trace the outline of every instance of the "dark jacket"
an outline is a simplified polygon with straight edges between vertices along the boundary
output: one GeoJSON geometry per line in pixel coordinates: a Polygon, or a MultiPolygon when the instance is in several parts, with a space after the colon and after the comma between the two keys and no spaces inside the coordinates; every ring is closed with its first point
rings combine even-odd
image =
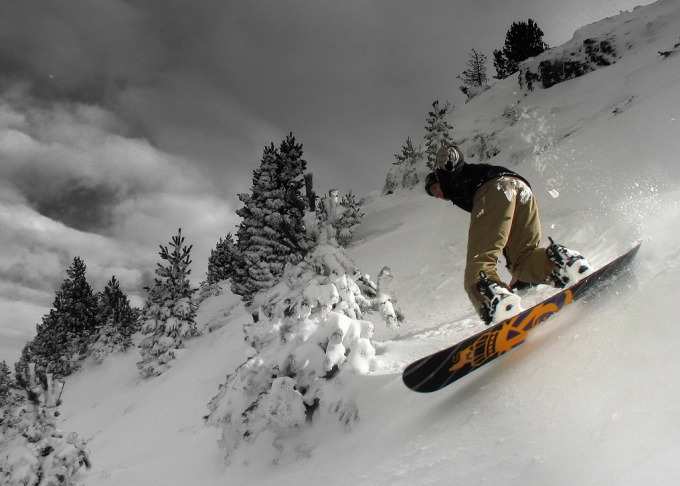
{"type": "Polygon", "coordinates": [[[441,187],[444,196],[448,199],[455,205],[468,212],[472,210],[474,196],[476,192],[482,185],[490,180],[504,176],[513,177],[521,180],[530,186],[527,180],[516,173],[506,168],[499,166],[494,166],[487,164],[470,164],[464,163],[451,173],[441,169],[435,171],[441,187]]]}

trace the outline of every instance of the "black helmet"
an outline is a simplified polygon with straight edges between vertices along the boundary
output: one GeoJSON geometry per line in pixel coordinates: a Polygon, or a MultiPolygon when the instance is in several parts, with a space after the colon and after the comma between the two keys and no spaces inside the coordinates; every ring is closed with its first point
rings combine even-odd
{"type": "Polygon", "coordinates": [[[433,197],[435,196],[433,195],[431,191],[431,187],[434,183],[438,182],[438,179],[435,172],[431,172],[426,176],[425,183],[425,190],[427,194],[433,197]]]}

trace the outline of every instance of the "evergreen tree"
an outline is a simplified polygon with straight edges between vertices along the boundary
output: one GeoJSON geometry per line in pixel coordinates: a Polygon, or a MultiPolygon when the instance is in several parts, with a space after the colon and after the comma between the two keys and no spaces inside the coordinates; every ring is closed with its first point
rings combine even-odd
{"type": "Polygon", "coordinates": [[[127,296],[120,288],[119,282],[113,276],[102,293],[99,294],[100,310],[100,318],[104,324],[99,333],[98,338],[92,347],[92,358],[100,364],[108,354],[119,351],[124,351],[132,346],[132,335],[137,332],[139,327],[137,323],[138,315],[138,309],[132,308],[127,296]]]}
{"type": "Polygon", "coordinates": [[[75,351],[84,352],[92,335],[97,331],[101,324],[98,314],[98,299],[92,288],[85,278],[86,267],[84,262],[76,256],[72,265],[67,271],[68,278],[62,283],[62,289],[55,302],[55,310],[63,316],[63,322],[72,337],[71,342],[77,347],[75,351]]]}
{"type": "Polygon", "coordinates": [[[393,193],[396,188],[401,187],[411,189],[417,185],[426,175],[426,171],[427,167],[417,162],[422,158],[422,154],[419,149],[415,148],[409,136],[400,153],[394,155],[396,160],[387,175],[383,191],[384,195],[393,193]]]}
{"type": "Polygon", "coordinates": [[[281,168],[278,179],[282,192],[284,205],[279,208],[278,214],[272,215],[272,221],[282,230],[281,241],[287,248],[285,262],[294,265],[301,261],[308,249],[303,219],[307,206],[305,202],[306,198],[302,193],[305,186],[305,179],[306,161],[302,159],[302,145],[297,143],[291,132],[280,145],[281,168]]]}
{"type": "Polygon", "coordinates": [[[137,363],[140,373],[145,376],[159,375],[169,368],[169,362],[177,356],[179,350],[185,347],[184,340],[199,334],[195,324],[196,306],[192,298],[196,289],[191,288],[189,277],[190,253],[192,246],[184,247],[184,239],[179,228],[178,235],[173,237],[169,248],[161,245],[160,255],[162,260],[167,261],[166,265],[159,263],[156,271],[157,277],[153,288],[146,288],[148,296],[140,318],[142,322],[141,330],[145,336],[140,345],[143,360],[137,363]]]}
{"type": "Polygon", "coordinates": [[[454,143],[449,133],[452,128],[445,119],[451,107],[449,101],[442,107],[439,106],[439,101],[435,101],[432,105],[434,109],[428,115],[426,129],[427,133],[425,137],[427,146],[427,166],[432,171],[436,162],[436,153],[439,148],[444,145],[449,145],[454,143]]]}
{"type": "Polygon", "coordinates": [[[333,189],[319,201],[316,213],[318,225],[324,228],[328,239],[333,238],[341,246],[346,247],[350,242],[356,228],[360,223],[363,217],[360,209],[360,205],[355,199],[354,195],[350,192],[340,200],[338,197],[338,190],[333,189]]]}
{"type": "Polygon", "coordinates": [[[498,51],[494,51],[494,62],[497,72],[497,78],[502,79],[517,71],[519,63],[527,59],[538,55],[546,50],[548,46],[543,40],[544,33],[531,18],[526,22],[513,22],[510,28],[506,34],[504,46],[502,52],[498,51]]]}
{"type": "Polygon", "coordinates": [[[470,87],[478,87],[482,86],[488,82],[488,78],[486,72],[486,67],[487,57],[481,53],[472,48],[467,64],[467,68],[458,78],[462,80],[464,84],[460,88],[463,93],[467,94],[470,87]]]}
{"type": "Polygon", "coordinates": [[[250,194],[240,194],[239,198],[245,206],[235,212],[243,219],[237,231],[237,247],[239,256],[232,280],[232,291],[248,303],[252,301],[255,294],[273,286],[281,276],[287,263],[294,265],[301,261],[307,250],[303,221],[306,207],[302,193],[306,163],[302,158],[302,146],[296,143],[291,133],[281,144],[280,149],[276,149],[273,144],[265,148],[260,168],[253,172],[253,186],[250,194]]]}
{"type": "Polygon", "coordinates": [[[549,46],[543,40],[544,33],[531,18],[526,22],[514,22],[507,33],[503,52],[506,58],[518,64],[526,59],[537,56],[546,50],[549,46]]]}
{"type": "Polygon", "coordinates": [[[493,54],[494,56],[494,66],[496,70],[496,79],[504,79],[508,77],[515,72],[517,72],[518,68],[516,64],[508,60],[503,54],[502,50],[494,50],[493,54]]]}
{"type": "Polygon", "coordinates": [[[259,252],[265,252],[263,245],[256,246],[256,243],[262,239],[259,235],[264,234],[266,227],[270,232],[274,232],[265,225],[264,217],[267,197],[274,188],[275,170],[278,156],[278,152],[273,143],[265,147],[260,167],[253,172],[251,193],[244,193],[237,195],[244,206],[235,213],[242,218],[237,231],[237,246],[239,257],[231,283],[231,288],[233,293],[240,296],[246,301],[250,301],[257,288],[254,281],[255,277],[250,272],[251,266],[258,262],[261,266],[260,274],[264,267],[264,262],[259,261],[259,252]]]}
{"type": "Polygon", "coordinates": [[[234,273],[234,268],[238,261],[238,250],[232,234],[228,233],[225,238],[220,238],[214,250],[212,250],[208,260],[207,283],[211,285],[231,278],[234,273]]]}
{"type": "Polygon", "coordinates": [[[36,337],[24,347],[20,360],[16,365],[17,371],[26,373],[28,363],[35,363],[38,376],[49,372],[57,377],[67,376],[78,368],[77,355],[87,352],[88,347],[101,325],[98,313],[98,300],[86,278],[86,266],[79,257],[75,257],[72,265],[67,271],[68,278],[64,280],[60,290],[56,292],[53,308],[37,327],[36,337]]]}
{"type": "Polygon", "coordinates": [[[407,137],[406,143],[402,148],[401,153],[394,155],[396,162],[394,162],[394,165],[400,165],[406,162],[409,162],[416,158],[417,152],[413,145],[410,137],[407,137]]]}
{"type": "Polygon", "coordinates": [[[7,401],[12,383],[11,371],[4,360],[0,364],[0,410],[4,407],[7,401]]]}
{"type": "Polygon", "coordinates": [[[347,247],[351,241],[357,228],[363,219],[364,213],[361,212],[361,203],[356,200],[354,194],[350,191],[341,200],[340,205],[342,208],[342,213],[337,224],[337,235],[336,239],[341,246],[347,247]]]}

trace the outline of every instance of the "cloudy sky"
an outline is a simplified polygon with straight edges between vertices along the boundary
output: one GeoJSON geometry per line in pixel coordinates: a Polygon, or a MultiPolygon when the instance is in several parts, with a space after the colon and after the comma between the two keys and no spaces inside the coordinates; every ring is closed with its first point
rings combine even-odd
{"type": "MultiPolygon", "coordinates": [[[[407,138],[422,140],[427,113],[433,100],[463,103],[458,80],[473,47],[491,59],[513,21],[536,20],[551,47],[566,42],[577,28],[652,0],[270,0],[3,0],[0,4],[0,360],[13,362],[49,307],[75,255],[86,261],[89,282],[99,291],[114,274],[128,294],[143,296],[141,289],[153,276],[159,244],[166,244],[180,226],[193,250],[195,280],[203,278],[209,252],[221,236],[236,229],[239,193],[249,191],[252,171],[259,166],[264,145],[279,144],[290,131],[301,144],[318,192],[335,188],[361,196],[381,188],[391,164],[407,138]]],[[[489,60],[488,74],[496,74],[489,60]]]]}

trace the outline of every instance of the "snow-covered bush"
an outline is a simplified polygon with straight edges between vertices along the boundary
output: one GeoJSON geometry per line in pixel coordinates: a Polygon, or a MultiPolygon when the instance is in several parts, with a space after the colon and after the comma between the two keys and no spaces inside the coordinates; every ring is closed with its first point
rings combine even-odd
{"type": "MultiPolygon", "coordinates": [[[[333,238],[327,239],[327,232],[310,223],[308,230],[316,231],[317,244],[299,265],[287,268],[282,280],[267,292],[256,295],[253,305],[255,309],[253,322],[244,327],[247,342],[253,347],[255,354],[226,379],[218,395],[210,402],[208,422],[223,429],[220,444],[228,459],[241,444],[262,440],[270,441],[280,453],[283,447],[277,440],[281,433],[317,420],[334,421],[349,429],[359,418],[360,414],[354,396],[343,387],[349,377],[368,373],[375,369],[375,350],[370,340],[374,325],[362,319],[364,311],[379,310],[389,325],[395,325],[401,316],[395,307],[393,295],[385,288],[381,289],[366,276],[359,272],[333,238]]],[[[383,269],[381,276],[383,285],[389,280],[389,270],[383,269]]]]}
{"type": "Polygon", "coordinates": [[[44,384],[36,378],[35,365],[31,363],[28,367],[28,376],[18,375],[17,380],[23,388],[20,393],[13,393],[5,407],[0,426],[0,484],[10,486],[53,486],[74,484],[74,476],[83,464],[89,468],[90,464],[84,441],[74,433],[66,436],[55,426],[58,406],[64,383],[47,374],[44,384]]]}
{"type": "Polygon", "coordinates": [[[143,360],[137,363],[140,373],[145,376],[159,375],[168,369],[172,360],[178,357],[185,346],[184,340],[200,334],[195,324],[196,305],[192,297],[195,290],[191,288],[188,278],[191,246],[183,247],[184,238],[180,229],[177,236],[173,237],[171,244],[173,251],[169,252],[168,247],[161,246],[160,257],[169,263],[165,266],[159,263],[156,273],[160,278],[156,279],[154,287],[147,290],[149,294],[141,315],[141,332],[146,336],[140,344],[143,360]]]}

